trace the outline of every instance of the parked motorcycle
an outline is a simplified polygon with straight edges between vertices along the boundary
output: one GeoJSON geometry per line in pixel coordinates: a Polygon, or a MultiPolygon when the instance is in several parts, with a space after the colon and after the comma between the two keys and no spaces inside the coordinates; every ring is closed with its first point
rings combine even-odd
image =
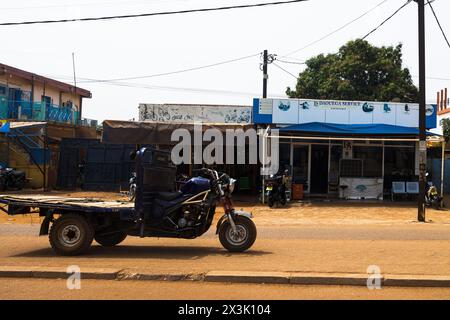
{"type": "MultiPolygon", "coordinates": [[[[437,210],[438,209],[442,207],[442,203],[443,199],[439,194],[436,187],[432,181],[427,181],[425,189],[425,205],[432,208],[433,204],[437,210]]],[[[426,173],[427,178],[428,177],[429,173],[426,173]]]]}
{"type": "Polygon", "coordinates": [[[272,176],[266,180],[266,187],[265,187],[268,206],[271,207],[278,203],[282,205],[282,206],[286,205],[287,201],[286,192],[286,185],[285,181],[286,173],[284,175],[280,175],[272,176]]]}
{"type": "MultiPolygon", "coordinates": [[[[204,168],[197,171],[199,176],[190,179],[176,192],[159,192],[153,197],[151,214],[140,217],[142,225],[141,236],[152,236],[182,238],[196,238],[207,232],[212,224],[217,204],[222,205],[225,213],[218,221],[216,232],[223,247],[232,252],[241,252],[250,248],[256,239],[257,233],[256,227],[251,219],[252,214],[241,211],[235,210],[230,196],[234,190],[236,181],[224,173],[220,173],[215,170],[204,168]]],[[[136,207],[140,206],[141,201],[146,202],[146,199],[141,199],[142,195],[138,187],[136,201],[136,207]]]]}
{"type": "Polygon", "coordinates": [[[25,172],[11,168],[4,167],[0,165],[0,190],[6,191],[7,190],[20,190],[24,188],[26,181],[26,179],[25,172]]]}

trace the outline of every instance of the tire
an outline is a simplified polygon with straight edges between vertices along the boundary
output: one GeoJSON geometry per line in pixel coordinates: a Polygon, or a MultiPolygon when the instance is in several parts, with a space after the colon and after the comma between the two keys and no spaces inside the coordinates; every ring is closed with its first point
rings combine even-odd
{"type": "Polygon", "coordinates": [[[128,196],[130,202],[133,202],[135,200],[136,194],[136,187],[134,184],[130,186],[130,188],[128,196]]]}
{"type": "Polygon", "coordinates": [[[233,239],[233,233],[231,225],[228,220],[222,223],[219,230],[219,239],[221,243],[224,248],[231,252],[242,252],[250,248],[254,243],[256,239],[257,233],[256,227],[253,221],[249,218],[240,216],[236,216],[234,219],[235,224],[237,229],[243,231],[245,230],[246,234],[242,236],[242,240],[233,239]]]}
{"type": "Polygon", "coordinates": [[[5,178],[1,177],[0,178],[0,191],[6,191],[6,182],[5,178]]]}
{"type": "Polygon", "coordinates": [[[101,245],[107,247],[112,247],[117,245],[124,241],[126,239],[127,235],[126,233],[119,231],[113,233],[99,234],[94,236],[95,241],[101,245]]]}
{"type": "Polygon", "coordinates": [[[73,256],[85,253],[91,245],[94,237],[94,229],[83,216],[76,214],[64,214],[52,224],[49,235],[49,240],[53,249],[57,254],[67,256],[73,256]]]}

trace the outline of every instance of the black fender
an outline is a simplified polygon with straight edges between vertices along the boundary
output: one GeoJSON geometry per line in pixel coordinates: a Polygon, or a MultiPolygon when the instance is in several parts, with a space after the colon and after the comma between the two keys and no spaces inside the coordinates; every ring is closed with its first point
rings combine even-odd
{"type": "Polygon", "coordinates": [[[45,217],[42,223],[41,224],[39,236],[48,235],[49,233],[49,226],[51,221],[52,223],[53,219],[53,213],[48,213],[45,217]]]}
{"type": "MultiPolygon", "coordinates": [[[[234,218],[234,216],[240,216],[245,217],[249,219],[252,219],[253,217],[254,216],[250,213],[244,211],[238,210],[236,210],[229,214],[233,217],[231,218],[234,218]]],[[[224,222],[229,219],[229,215],[228,214],[224,214],[219,220],[217,224],[216,231],[216,236],[219,232],[220,228],[223,223],[224,222]]]]}

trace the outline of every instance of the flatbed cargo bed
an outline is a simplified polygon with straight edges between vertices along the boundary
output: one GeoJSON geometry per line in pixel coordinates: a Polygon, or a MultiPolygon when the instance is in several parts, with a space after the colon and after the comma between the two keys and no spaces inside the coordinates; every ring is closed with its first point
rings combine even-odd
{"type": "MultiPolygon", "coordinates": [[[[21,208],[38,208],[60,210],[90,212],[101,213],[118,212],[124,214],[133,212],[134,208],[134,202],[118,201],[105,200],[94,198],[83,198],[69,197],[50,195],[33,195],[0,195],[0,204],[4,204],[12,207],[21,208]]],[[[15,210],[8,210],[8,214],[13,215],[15,210]]],[[[24,211],[18,210],[16,214],[22,214],[24,211]]]]}

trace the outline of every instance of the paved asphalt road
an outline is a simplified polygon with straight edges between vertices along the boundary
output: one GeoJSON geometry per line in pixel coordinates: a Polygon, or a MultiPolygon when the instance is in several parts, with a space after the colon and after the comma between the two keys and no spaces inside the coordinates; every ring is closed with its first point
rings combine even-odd
{"type": "Polygon", "coordinates": [[[47,237],[37,237],[38,226],[16,225],[0,225],[0,265],[23,266],[56,266],[61,267],[75,264],[88,267],[107,267],[131,270],[150,270],[163,273],[202,273],[210,271],[278,271],[319,272],[346,272],[365,273],[369,265],[378,265],[385,274],[409,274],[450,275],[450,225],[412,223],[401,225],[326,226],[320,225],[313,225],[290,227],[259,227],[257,240],[250,251],[240,254],[232,254],[223,249],[212,230],[204,236],[193,240],[156,238],[146,238],[128,237],[122,244],[112,248],[102,247],[95,243],[86,255],[75,257],[66,257],[56,256],[50,248],[47,237]]]}
{"type": "MultiPolygon", "coordinates": [[[[398,226],[392,225],[317,225],[270,227],[266,226],[258,227],[258,239],[297,239],[326,240],[450,240],[450,224],[439,224],[427,223],[423,224],[417,223],[411,223],[398,226]]],[[[37,236],[39,233],[39,225],[9,224],[0,224],[0,237],[7,236],[37,236]]],[[[207,238],[211,238],[215,237],[215,229],[211,228],[209,232],[201,237],[207,238]]]]}
{"type": "Polygon", "coordinates": [[[253,299],[257,300],[268,299],[292,299],[296,300],[303,299],[450,299],[450,288],[422,288],[418,289],[410,288],[384,288],[377,290],[370,290],[364,287],[334,286],[269,285],[259,284],[234,284],[212,283],[181,281],[183,282],[142,281],[82,280],[80,290],[67,290],[66,280],[42,279],[25,279],[3,278],[0,282],[0,299],[122,299],[142,299],[187,300],[196,299],[209,300],[213,299],[228,300],[248,300],[253,299]]]}
{"type": "MultiPolygon", "coordinates": [[[[369,265],[378,265],[383,274],[450,275],[450,225],[409,223],[400,225],[312,225],[289,227],[259,227],[257,241],[250,251],[240,254],[232,254],[222,249],[213,229],[204,236],[193,240],[148,238],[142,239],[130,237],[117,247],[107,248],[94,244],[86,255],[75,257],[56,256],[49,246],[47,237],[38,237],[39,225],[0,225],[0,266],[37,266],[64,267],[71,265],[83,267],[117,268],[129,272],[151,272],[163,274],[194,274],[212,271],[264,271],[366,273],[369,265]]],[[[237,298],[270,299],[274,298],[311,299],[376,299],[421,298],[450,299],[450,289],[407,288],[384,288],[379,292],[369,292],[367,288],[339,287],[256,285],[228,285],[210,283],[135,281],[100,281],[88,280],[84,282],[86,290],[75,292],[66,290],[63,282],[56,280],[24,279],[0,279],[0,297],[19,298],[32,298],[38,296],[37,292],[42,292],[41,298],[153,298],[170,299],[209,298],[226,299],[237,298]]]]}

